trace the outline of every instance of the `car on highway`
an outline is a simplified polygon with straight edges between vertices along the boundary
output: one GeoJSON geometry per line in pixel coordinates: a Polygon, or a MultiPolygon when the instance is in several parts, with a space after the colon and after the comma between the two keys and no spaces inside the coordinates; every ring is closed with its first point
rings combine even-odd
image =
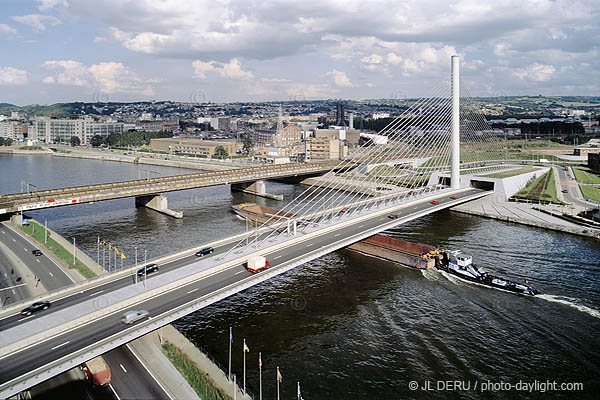
{"type": "Polygon", "coordinates": [[[349,212],[349,208],[343,208],[339,211],[341,212],[344,212],[345,213],[349,212]]]}
{"type": "Polygon", "coordinates": [[[449,196],[451,197],[449,198],[455,200],[459,198],[456,196],[449,196]]]}
{"type": "Polygon", "coordinates": [[[208,247],[200,250],[195,253],[195,256],[200,257],[210,254],[214,252],[214,248],[210,247],[208,247]]]}
{"type": "Polygon", "coordinates": [[[568,190],[566,189],[561,190],[562,193],[568,193],[568,190]]]}
{"type": "Polygon", "coordinates": [[[124,313],[122,318],[121,321],[122,322],[126,324],[131,324],[141,319],[148,317],[149,313],[148,311],[144,310],[132,310],[134,311],[129,311],[124,313]]]}
{"type": "Polygon", "coordinates": [[[151,273],[156,272],[159,270],[159,266],[157,264],[151,263],[153,264],[149,264],[141,268],[137,271],[137,274],[138,276],[151,273]]]}
{"type": "Polygon", "coordinates": [[[430,204],[438,205],[436,204],[440,204],[440,202],[436,200],[434,200],[430,202],[432,203],[430,204]]]}
{"type": "Polygon", "coordinates": [[[33,249],[32,252],[33,255],[36,256],[41,256],[44,254],[40,251],[42,250],[37,249],[33,249]]]}
{"type": "Polygon", "coordinates": [[[38,311],[48,309],[50,306],[50,302],[46,301],[40,301],[34,303],[21,311],[21,314],[26,315],[30,315],[38,311]]]}
{"type": "Polygon", "coordinates": [[[389,215],[388,218],[392,219],[396,219],[400,217],[397,215],[389,215]]]}

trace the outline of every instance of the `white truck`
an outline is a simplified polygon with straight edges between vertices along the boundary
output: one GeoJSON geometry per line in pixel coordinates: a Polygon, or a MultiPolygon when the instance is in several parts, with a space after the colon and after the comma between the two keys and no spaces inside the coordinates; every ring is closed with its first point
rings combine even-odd
{"type": "Polygon", "coordinates": [[[255,255],[248,257],[247,265],[247,269],[249,272],[256,273],[261,271],[267,269],[270,265],[269,261],[263,256],[255,255]]]}

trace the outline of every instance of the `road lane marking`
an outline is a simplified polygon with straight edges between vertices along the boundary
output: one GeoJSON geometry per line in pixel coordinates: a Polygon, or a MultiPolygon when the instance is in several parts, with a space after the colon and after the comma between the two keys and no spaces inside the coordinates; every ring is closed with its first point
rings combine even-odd
{"type": "Polygon", "coordinates": [[[112,385],[113,384],[108,383],[110,384],[108,385],[111,389],[115,395],[117,399],[117,400],[121,400],[117,393],[112,385]]]}
{"type": "Polygon", "coordinates": [[[234,274],[235,275],[245,272],[243,270],[241,271],[239,271],[234,274]]]}
{"type": "Polygon", "coordinates": [[[89,295],[91,297],[101,293],[105,291],[103,290],[99,290],[101,291],[98,291],[89,295]]]}
{"type": "Polygon", "coordinates": [[[13,238],[12,237],[13,242],[15,242],[17,241],[13,238]]]}
{"type": "Polygon", "coordinates": [[[119,364],[122,370],[126,373],[127,373],[127,371],[123,365],[121,364],[119,364]]]}
{"type": "Polygon", "coordinates": [[[314,245],[314,243],[309,243],[311,244],[306,245],[306,247],[310,247],[314,245]]]}
{"type": "Polygon", "coordinates": [[[30,315],[24,318],[18,320],[17,322],[20,322],[33,317],[35,315],[31,314],[33,315],[30,315]]]}
{"type": "Polygon", "coordinates": [[[51,274],[49,275],[53,277],[54,276],[49,270],[48,273],[51,274]]]}
{"type": "Polygon", "coordinates": [[[14,289],[12,289],[13,295],[16,295],[16,293],[14,289]]]}
{"type": "Polygon", "coordinates": [[[363,225],[359,225],[358,228],[362,228],[365,226],[363,225]]]}
{"type": "Polygon", "coordinates": [[[40,263],[40,260],[38,259],[35,260],[39,263],[40,263]]]}
{"type": "Polygon", "coordinates": [[[196,291],[200,289],[201,288],[196,288],[187,292],[188,294],[196,291]]]}
{"type": "Polygon", "coordinates": [[[277,256],[272,259],[274,260],[278,259],[282,257],[281,255],[277,256]]]}
{"type": "Polygon", "coordinates": [[[50,349],[53,350],[54,350],[68,344],[69,342],[70,344],[70,341],[66,341],[68,342],[65,342],[50,349]]]}
{"type": "Polygon", "coordinates": [[[126,346],[131,353],[135,356],[138,361],[144,368],[162,390],[169,399],[174,400],[171,396],[163,386],[156,378],[154,375],[142,361],[138,356],[135,351],[132,350],[129,344],[126,344],[126,346]]]}
{"type": "Polygon", "coordinates": [[[4,276],[7,277],[8,277],[7,273],[5,272],[4,271],[4,276]]]}
{"type": "Polygon", "coordinates": [[[341,235],[341,233],[337,233],[339,234],[334,235],[334,237],[337,237],[341,235]]]}
{"type": "Polygon", "coordinates": [[[25,249],[24,247],[24,251],[27,251],[26,247],[25,249]]]}

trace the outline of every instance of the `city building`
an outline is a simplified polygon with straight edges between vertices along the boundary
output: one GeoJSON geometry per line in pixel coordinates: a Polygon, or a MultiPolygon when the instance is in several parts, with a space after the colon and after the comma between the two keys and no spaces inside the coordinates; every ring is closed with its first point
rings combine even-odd
{"type": "Polygon", "coordinates": [[[573,154],[576,156],[585,156],[591,154],[596,154],[600,153],[600,147],[576,147],[573,154]]]}
{"type": "Polygon", "coordinates": [[[92,136],[98,135],[107,137],[112,133],[123,133],[123,124],[116,122],[97,122],[90,116],[76,118],[64,118],[34,117],[29,128],[28,139],[40,141],[47,143],[69,143],[73,136],[78,137],[81,144],[87,145],[92,136]]]}
{"type": "Polygon", "coordinates": [[[223,131],[229,131],[231,128],[231,117],[227,116],[221,116],[217,117],[214,117],[210,118],[210,123],[213,129],[223,131]]]}
{"type": "Polygon", "coordinates": [[[588,153],[588,157],[587,164],[589,168],[600,173],[600,153],[588,153]]]}
{"type": "Polygon", "coordinates": [[[218,146],[222,146],[227,151],[229,155],[234,155],[242,150],[243,146],[241,143],[237,143],[233,141],[216,141],[204,140],[196,138],[159,138],[159,139],[150,139],[150,150],[177,153],[182,153],[211,157],[214,155],[215,150],[218,146]]]}
{"type": "Polygon", "coordinates": [[[138,121],[135,125],[135,129],[139,131],[154,132],[173,132],[179,128],[179,122],[176,118],[176,120],[164,121],[159,120],[147,121],[138,121]]]}
{"type": "Polygon", "coordinates": [[[360,131],[355,129],[341,129],[339,127],[332,129],[316,129],[314,133],[315,138],[325,138],[334,139],[342,141],[347,141],[349,147],[354,148],[358,147],[359,140],[360,136],[360,131]]]}
{"type": "Polygon", "coordinates": [[[255,130],[250,132],[253,141],[256,146],[265,146],[274,145],[275,141],[277,137],[277,133],[276,130],[255,130]]]}
{"type": "Polygon", "coordinates": [[[336,106],[336,125],[339,126],[346,126],[345,120],[344,109],[344,104],[339,102],[336,106]]]}
{"type": "Polygon", "coordinates": [[[321,160],[340,159],[346,156],[348,147],[344,142],[338,139],[324,138],[311,138],[306,141],[305,156],[304,155],[306,161],[317,160],[321,160]]]}
{"type": "Polygon", "coordinates": [[[280,134],[279,132],[275,141],[275,145],[285,148],[289,147],[303,140],[303,136],[302,129],[298,126],[293,124],[289,124],[282,128],[280,134]]]}
{"type": "Polygon", "coordinates": [[[6,119],[0,120],[0,138],[9,138],[15,140],[25,140],[28,136],[28,126],[26,123],[19,120],[15,120],[11,119],[6,119]]]}

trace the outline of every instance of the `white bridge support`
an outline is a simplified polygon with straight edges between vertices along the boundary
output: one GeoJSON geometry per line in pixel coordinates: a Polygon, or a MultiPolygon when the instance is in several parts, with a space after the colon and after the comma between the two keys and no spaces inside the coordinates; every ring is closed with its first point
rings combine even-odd
{"type": "Polygon", "coordinates": [[[264,180],[258,180],[252,183],[244,183],[232,184],[232,189],[257,196],[280,201],[283,200],[283,195],[279,194],[273,194],[267,193],[266,189],[266,185],[264,180]]]}
{"type": "Polygon", "coordinates": [[[178,219],[183,218],[183,211],[178,211],[170,210],[168,207],[168,197],[158,194],[156,195],[139,196],[135,198],[136,207],[146,207],[156,211],[173,217],[178,219]]]}
{"type": "Polygon", "coordinates": [[[452,107],[452,125],[451,148],[451,189],[458,189],[460,186],[460,114],[459,110],[460,106],[460,88],[459,65],[459,56],[454,54],[451,58],[451,73],[452,107]]]}

